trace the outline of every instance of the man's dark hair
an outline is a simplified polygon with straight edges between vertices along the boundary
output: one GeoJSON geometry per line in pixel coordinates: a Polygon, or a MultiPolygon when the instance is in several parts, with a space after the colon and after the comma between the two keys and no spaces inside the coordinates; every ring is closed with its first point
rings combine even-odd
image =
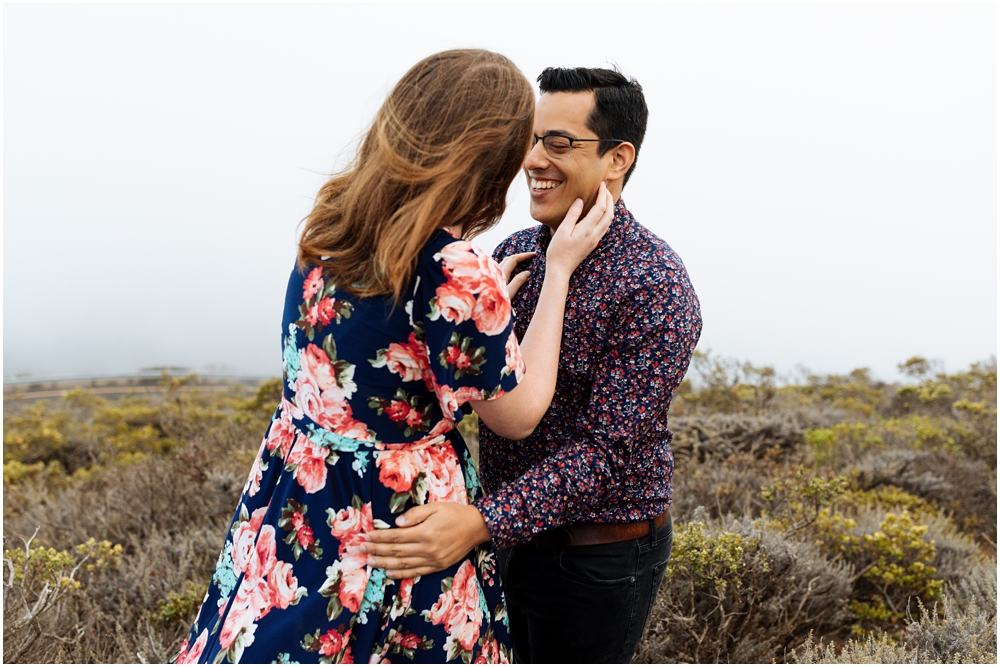
{"type": "MultiPolygon", "coordinates": [[[[642,142],[645,134],[648,116],[648,111],[641,85],[634,79],[628,78],[616,69],[590,68],[546,68],[537,79],[541,93],[554,92],[594,92],[596,101],[587,123],[588,128],[601,138],[625,140],[634,145],[636,157],[624,178],[623,185],[627,183],[635,167],[642,142]]],[[[616,142],[599,142],[598,154],[603,155],[616,146],[616,142]]]]}

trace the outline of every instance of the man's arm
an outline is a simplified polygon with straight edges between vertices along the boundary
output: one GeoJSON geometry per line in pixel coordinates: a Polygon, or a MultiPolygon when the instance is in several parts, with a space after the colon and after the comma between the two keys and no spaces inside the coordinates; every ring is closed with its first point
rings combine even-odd
{"type": "Polygon", "coordinates": [[[506,547],[525,542],[536,534],[576,520],[594,510],[614,507],[624,472],[633,452],[633,444],[645,438],[655,417],[663,417],[671,396],[687,368],[700,328],[700,317],[693,328],[688,318],[675,316],[689,310],[681,298],[671,297],[670,290],[644,290],[621,304],[617,339],[596,365],[589,406],[577,418],[573,435],[554,454],[538,463],[517,480],[476,503],[489,527],[495,546],[506,547]]]}

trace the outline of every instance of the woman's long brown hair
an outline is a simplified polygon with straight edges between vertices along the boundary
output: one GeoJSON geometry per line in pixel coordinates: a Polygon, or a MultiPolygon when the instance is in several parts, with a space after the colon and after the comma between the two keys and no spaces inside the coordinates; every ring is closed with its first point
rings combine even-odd
{"type": "Polygon", "coordinates": [[[461,224],[466,239],[494,226],[504,212],[508,188],[520,170],[532,136],[534,95],[530,84],[517,67],[504,56],[484,50],[450,50],[433,55],[419,62],[398,82],[378,112],[351,166],[328,181],[319,191],[312,212],[307,216],[299,245],[299,266],[318,265],[343,289],[361,297],[392,295],[399,303],[416,269],[417,255],[437,228],[461,224]]]}

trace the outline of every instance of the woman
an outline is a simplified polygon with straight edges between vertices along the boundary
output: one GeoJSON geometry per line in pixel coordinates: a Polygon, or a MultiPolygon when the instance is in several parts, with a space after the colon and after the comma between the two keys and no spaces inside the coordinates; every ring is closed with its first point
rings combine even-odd
{"type": "Polygon", "coordinates": [[[478,493],[475,470],[455,426],[462,405],[471,401],[489,427],[508,437],[522,437],[536,426],[552,399],[568,278],[608,228],[614,208],[605,190],[589,216],[577,222],[583,204],[578,202],[554,236],[547,252],[546,275],[536,314],[520,346],[514,335],[505,275],[492,259],[464,240],[496,224],[504,210],[507,190],[520,168],[531,141],[534,99],[530,84],[507,58],[487,51],[462,50],[435,54],[414,66],[389,94],[363,141],[354,164],[322,187],[300,239],[298,264],[289,281],[283,323],[284,395],[254,462],[199,616],[175,659],[179,662],[446,662],[502,662],[510,660],[503,605],[492,552],[479,548],[443,572],[396,582],[369,565],[361,545],[368,532],[391,526],[396,516],[416,504],[442,500],[467,505],[478,493]]]}

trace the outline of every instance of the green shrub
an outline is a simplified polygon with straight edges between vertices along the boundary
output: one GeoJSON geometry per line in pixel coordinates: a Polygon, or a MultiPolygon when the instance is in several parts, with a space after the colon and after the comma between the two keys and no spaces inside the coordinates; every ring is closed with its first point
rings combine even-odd
{"type": "MultiPolygon", "coordinates": [[[[37,644],[47,626],[56,625],[67,610],[66,600],[83,595],[83,588],[97,571],[119,568],[123,547],[92,538],[70,549],[61,550],[36,546],[33,537],[23,541],[23,547],[5,548],[3,556],[4,616],[3,659],[7,663],[20,661],[37,644]]],[[[42,646],[53,643],[42,641],[42,646]]]]}
{"type": "Polygon", "coordinates": [[[147,615],[154,623],[165,626],[175,625],[179,624],[186,628],[190,620],[200,608],[207,590],[207,582],[200,582],[186,581],[182,592],[168,592],[167,597],[157,602],[156,611],[147,615]]]}
{"type": "Polygon", "coordinates": [[[936,577],[937,569],[934,565],[935,545],[924,539],[929,527],[916,523],[906,510],[901,515],[886,512],[874,531],[853,518],[825,509],[821,513],[812,532],[827,553],[836,554],[855,569],[855,585],[850,606],[858,621],[854,628],[855,633],[898,625],[905,617],[907,605],[910,600],[934,601],[940,597],[943,581],[936,577]]]}
{"type": "Polygon", "coordinates": [[[997,660],[997,604],[995,567],[984,567],[974,572],[960,584],[949,588],[943,593],[940,602],[929,607],[917,602],[918,619],[911,618],[899,641],[884,633],[870,634],[861,639],[849,639],[839,651],[834,643],[816,645],[811,636],[800,648],[789,651],[788,659],[801,664],[841,664],[962,663],[995,664],[997,660]]]}
{"type": "Polygon", "coordinates": [[[786,648],[803,642],[811,629],[836,630],[849,616],[846,607],[850,587],[850,569],[826,560],[813,545],[790,539],[764,521],[741,520],[677,525],[673,551],[646,635],[637,653],[635,662],[768,662],[781,658],[786,648]]]}

